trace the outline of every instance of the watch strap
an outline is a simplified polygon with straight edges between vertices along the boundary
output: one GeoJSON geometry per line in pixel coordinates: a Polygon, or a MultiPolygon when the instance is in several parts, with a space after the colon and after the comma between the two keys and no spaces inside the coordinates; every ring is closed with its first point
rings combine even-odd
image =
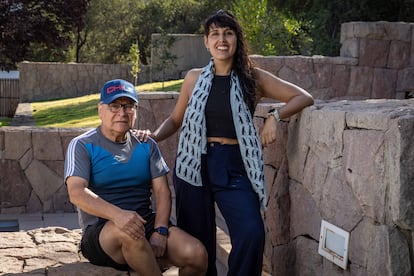
{"type": "Polygon", "coordinates": [[[156,232],[164,236],[168,236],[168,228],[163,226],[159,226],[161,227],[154,228],[154,232],[156,232]]]}
{"type": "Polygon", "coordinates": [[[280,121],[281,120],[280,117],[278,109],[274,108],[269,110],[267,115],[269,116],[273,116],[276,120],[276,121],[280,121]]]}

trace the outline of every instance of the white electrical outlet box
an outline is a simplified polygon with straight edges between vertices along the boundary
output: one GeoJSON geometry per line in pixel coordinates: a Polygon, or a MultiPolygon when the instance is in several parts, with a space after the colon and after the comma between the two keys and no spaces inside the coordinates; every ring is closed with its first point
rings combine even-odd
{"type": "Polygon", "coordinates": [[[322,219],[320,234],[319,246],[318,253],[345,270],[347,269],[348,255],[349,233],[342,229],[322,219]]]}

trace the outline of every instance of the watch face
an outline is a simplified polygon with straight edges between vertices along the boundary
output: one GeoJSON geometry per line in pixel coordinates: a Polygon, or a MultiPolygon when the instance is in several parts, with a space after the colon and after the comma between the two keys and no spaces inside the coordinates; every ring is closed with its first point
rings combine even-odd
{"type": "Polygon", "coordinates": [[[168,234],[168,228],[164,227],[160,227],[155,230],[162,235],[167,236],[168,234]]]}

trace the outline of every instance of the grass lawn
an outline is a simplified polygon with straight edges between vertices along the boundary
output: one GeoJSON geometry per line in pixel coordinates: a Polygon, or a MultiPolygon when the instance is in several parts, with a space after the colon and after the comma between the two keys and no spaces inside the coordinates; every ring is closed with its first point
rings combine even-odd
{"type": "MultiPolygon", "coordinates": [[[[35,102],[32,103],[32,111],[37,127],[58,127],[62,128],[73,127],[96,127],[100,122],[97,112],[97,105],[99,101],[99,90],[97,93],[80,97],[47,101],[35,102]]],[[[180,91],[183,80],[172,80],[174,81],[159,82],[140,85],[136,87],[138,92],[149,91],[180,91]]],[[[10,125],[12,118],[6,118],[0,117],[0,127],[3,126],[10,125]]]]}
{"type": "Polygon", "coordinates": [[[0,117],[0,127],[3,126],[9,126],[12,120],[12,118],[4,117],[0,117]]]}

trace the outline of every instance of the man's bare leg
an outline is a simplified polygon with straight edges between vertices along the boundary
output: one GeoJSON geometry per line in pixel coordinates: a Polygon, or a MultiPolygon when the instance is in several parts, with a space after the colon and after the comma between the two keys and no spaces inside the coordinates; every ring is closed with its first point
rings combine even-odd
{"type": "Polygon", "coordinates": [[[103,228],[99,237],[100,243],[104,251],[116,262],[122,264],[127,264],[140,275],[157,276],[163,275],[156,260],[149,242],[145,238],[145,237],[135,240],[115,226],[112,222],[107,222],[103,228]]]}

